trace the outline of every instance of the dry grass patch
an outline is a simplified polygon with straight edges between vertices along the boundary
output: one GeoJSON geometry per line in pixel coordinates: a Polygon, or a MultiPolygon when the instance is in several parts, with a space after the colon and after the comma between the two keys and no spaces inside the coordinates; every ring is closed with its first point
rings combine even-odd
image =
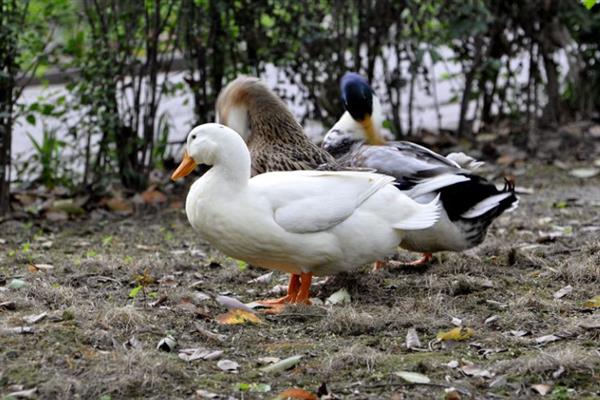
{"type": "Polygon", "coordinates": [[[340,371],[348,368],[359,369],[365,368],[369,372],[373,371],[377,363],[382,362],[387,356],[387,355],[370,347],[359,344],[355,344],[350,347],[347,347],[339,351],[326,360],[322,369],[322,373],[326,376],[334,375],[340,371]]]}
{"type": "Polygon", "coordinates": [[[349,335],[353,336],[371,333],[382,329],[388,322],[389,314],[379,312],[375,315],[359,311],[352,307],[345,307],[341,308],[332,308],[328,313],[326,318],[324,318],[322,324],[324,329],[339,335],[349,335]]]}
{"type": "Polygon", "coordinates": [[[542,349],[538,352],[534,354],[529,354],[513,360],[504,360],[496,362],[493,366],[493,369],[502,373],[532,374],[539,374],[557,371],[560,367],[564,368],[567,373],[580,372],[592,374],[600,368],[600,356],[597,349],[586,349],[574,344],[557,344],[551,349],[542,349]]]}

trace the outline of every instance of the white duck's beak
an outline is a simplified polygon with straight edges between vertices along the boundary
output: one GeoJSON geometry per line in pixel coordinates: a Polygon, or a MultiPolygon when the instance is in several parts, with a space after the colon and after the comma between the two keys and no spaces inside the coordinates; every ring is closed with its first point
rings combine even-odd
{"type": "Polygon", "coordinates": [[[186,150],[184,153],[183,159],[178,167],[171,176],[171,179],[175,181],[190,174],[196,167],[197,165],[193,159],[186,150]]]}

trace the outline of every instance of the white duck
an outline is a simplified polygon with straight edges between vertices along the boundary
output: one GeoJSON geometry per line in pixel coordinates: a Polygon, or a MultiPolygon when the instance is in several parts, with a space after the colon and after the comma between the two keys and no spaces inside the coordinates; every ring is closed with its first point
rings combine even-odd
{"type": "MultiPolygon", "coordinates": [[[[440,219],[432,228],[408,233],[401,245],[405,249],[425,253],[422,258],[412,263],[416,265],[428,262],[436,251],[462,251],[481,244],[492,221],[505,211],[518,205],[513,183],[507,181],[503,189],[499,191],[494,184],[472,172],[482,164],[463,153],[452,153],[445,157],[414,143],[403,141],[385,143],[380,132],[384,121],[380,104],[365,78],[355,73],[346,73],[341,82],[342,99],[347,110],[326,135],[323,141],[323,148],[329,152],[345,167],[369,168],[396,178],[395,185],[418,202],[425,203],[437,196],[441,196],[442,210],[440,219]]],[[[376,268],[383,264],[377,263],[376,268]]]]}
{"type": "Polygon", "coordinates": [[[188,134],[186,152],[182,162],[171,178],[175,180],[188,174],[199,164],[208,165],[208,171],[192,185],[186,200],[186,212],[191,225],[212,245],[227,255],[259,266],[292,273],[286,297],[265,302],[269,304],[309,303],[309,289],[313,275],[329,275],[350,270],[394,253],[406,231],[426,229],[437,221],[440,211],[438,199],[425,204],[419,204],[393,187],[393,177],[367,172],[331,172],[309,171],[273,172],[251,177],[251,161],[249,152],[241,136],[224,125],[211,123],[196,127],[188,134]]]}

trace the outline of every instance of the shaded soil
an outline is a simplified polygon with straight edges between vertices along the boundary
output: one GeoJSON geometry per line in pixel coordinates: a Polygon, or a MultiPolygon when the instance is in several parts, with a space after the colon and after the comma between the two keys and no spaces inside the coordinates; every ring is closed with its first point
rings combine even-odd
{"type": "MultiPolygon", "coordinates": [[[[540,164],[527,166],[517,177],[519,186],[534,188],[534,194],[522,196],[519,209],[496,220],[484,244],[463,254],[440,253],[430,267],[387,270],[373,274],[368,266],[354,274],[318,281],[313,290],[320,300],[345,287],[352,298],[350,305],[290,307],[281,316],[261,315],[265,324],[225,326],[217,324],[213,318],[226,310],[213,299],[221,293],[247,302],[273,296],[272,287],[286,284],[286,274],[276,272],[269,283],[247,283],[266,272],[222,256],[197,238],[181,209],[149,210],[147,214],[125,219],[109,214],[63,223],[34,220],[27,222],[6,221],[0,227],[0,303],[14,301],[14,309],[0,309],[0,397],[22,389],[37,388],[36,398],[118,399],[123,398],[196,398],[199,388],[226,398],[271,398],[286,388],[299,387],[315,393],[323,383],[334,398],[367,399],[417,399],[446,398],[536,398],[532,384],[551,384],[549,399],[591,399],[600,396],[600,311],[584,307],[583,302],[600,293],[600,177],[582,180],[570,177],[565,170],[540,164]],[[221,358],[240,363],[237,373],[221,371],[216,360],[184,362],[175,352],[156,350],[160,339],[169,334],[175,338],[179,349],[201,347],[224,352],[221,358]],[[260,357],[284,358],[296,355],[304,356],[293,369],[269,375],[261,372],[260,357]],[[463,342],[435,342],[437,332],[453,329],[453,317],[474,330],[475,336],[463,342]],[[419,372],[431,378],[431,384],[409,384],[396,375],[397,370],[419,372]],[[415,328],[424,351],[407,350],[405,340],[408,329],[415,328]],[[483,376],[469,376],[460,368],[470,362],[481,368],[483,376]],[[145,271],[148,283],[133,299],[128,296],[145,271]],[[47,317],[35,324],[24,322],[22,317],[47,312],[47,317]],[[573,291],[558,299],[553,294],[570,284],[573,291]],[[223,341],[199,333],[198,327],[223,336],[223,341]],[[15,333],[9,328],[31,326],[34,333],[15,333]],[[51,264],[53,269],[35,271],[29,264],[51,264]],[[15,278],[25,281],[25,287],[8,289],[15,278]],[[538,343],[535,339],[554,334],[556,341],[538,343]]],[[[411,260],[417,255],[400,253],[400,259],[411,260]]]]}

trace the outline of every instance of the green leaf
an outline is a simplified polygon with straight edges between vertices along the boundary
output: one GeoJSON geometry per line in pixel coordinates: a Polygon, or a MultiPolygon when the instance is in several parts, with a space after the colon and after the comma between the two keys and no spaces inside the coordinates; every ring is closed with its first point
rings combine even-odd
{"type": "Polygon", "coordinates": [[[272,28],[275,24],[275,20],[270,16],[266,14],[262,14],[260,20],[261,25],[266,28],[272,28]]]}
{"type": "Polygon", "coordinates": [[[249,265],[245,262],[240,260],[237,260],[237,265],[240,271],[245,271],[248,266],[249,265]]]}
{"type": "Polygon", "coordinates": [[[113,240],[113,236],[111,235],[109,235],[102,238],[102,245],[105,246],[109,246],[111,245],[113,240]]]}
{"type": "Polygon", "coordinates": [[[26,120],[29,124],[34,125],[36,124],[36,119],[34,115],[33,114],[29,114],[26,116],[26,120]]]}
{"type": "Polygon", "coordinates": [[[88,250],[85,255],[86,255],[87,258],[92,258],[96,256],[97,256],[97,252],[93,250],[88,250]]]}
{"type": "Polygon", "coordinates": [[[597,4],[597,0],[582,0],[583,5],[589,10],[595,5],[597,4]]]}
{"type": "Polygon", "coordinates": [[[391,131],[394,131],[394,126],[392,121],[388,120],[384,120],[382,124],[383,127],[391,131]]]}
{"type": "Polygon", "coordinates": [[[134,298],[138,295],[139,291],[144,287],[141,285],[139,285],[135,287],[129,292],[129,298],[134,298]]]}

